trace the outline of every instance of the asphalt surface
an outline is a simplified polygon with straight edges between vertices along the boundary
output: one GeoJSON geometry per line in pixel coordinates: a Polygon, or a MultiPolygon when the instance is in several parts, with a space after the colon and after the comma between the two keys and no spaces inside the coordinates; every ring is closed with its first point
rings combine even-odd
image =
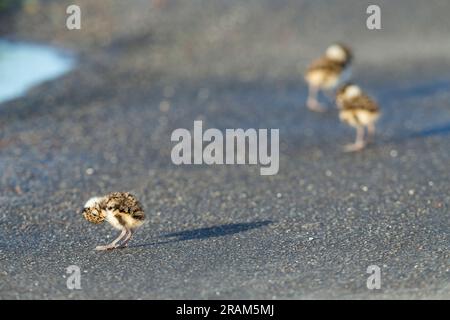
{"type": "Polygon", "coordinates": [[[450,206],[450,45],[448,41],[450,4],[440,1],[382,1],[382,31],[368,31],[365,27],[365,1],[298,1],[199,2],[163,1],[149,9],[149,2],[78,1],[84,10],[82,31],[64,30],[65,2],[46,2],[18,13],[9,29],[9,38],[49,43],[76,53],[79,67],[64,77],[35,87],[24,97],[0,106],[0,299],[253,299],[309,299],[450,298],[449,210],[450,206]],[[339,122],[333,107],[325,114],[310,113],[305,107],[306,89],[299,71],[331,42],[344,40],[355,49],[354,78],[379,100],[383,113],[375,145],[357,154],[343,153],[342,146],[354,140],[354,132],[339,122]],[[193,129],[193,120],[202,120],[207,128],[275,128],[280,130],[280,172],[273,177],[260,176],[258,166],[174,166],[170,159],[172,130],[179,128],[193,129]],[[79,215],[87,198],[118,190],[135,192],[146,209],[148,221],[137,233],[127,249],[95,253],[94,246],[110,242],[117,232],[107,225],[91,225],[79,215]],[[70,264],[81,267],[81,290],[68,290],[66,269],[70,264]],[[367,290],[367,269],[371,264],[381,267],[381,290],[367,290]]]}

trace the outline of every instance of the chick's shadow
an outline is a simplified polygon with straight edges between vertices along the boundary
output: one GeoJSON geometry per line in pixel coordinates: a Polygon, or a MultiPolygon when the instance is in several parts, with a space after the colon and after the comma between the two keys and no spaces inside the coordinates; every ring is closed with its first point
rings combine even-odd
{"type": "Polygon", "coordinates": [[[190,240],[200,240],[210,238],[220,237],[233,234],[244,232],[249,230],[258,228],[266,226],[273,223],[272,221],[268,220],[260,221],[246,223],[242,223],[226,224],[217,226],[202,228],[171,233],[163,235],[162,238],[169,239],[164,241],[156,241],[152,243],[133,245],[128,247],[136,247],[134,248],[142,247],[146,247],[171,243],[190,240]]]}

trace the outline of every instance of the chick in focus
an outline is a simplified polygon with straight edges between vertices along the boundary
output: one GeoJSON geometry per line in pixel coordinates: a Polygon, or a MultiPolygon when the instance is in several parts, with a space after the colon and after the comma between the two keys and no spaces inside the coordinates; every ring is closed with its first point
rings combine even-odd
{"type": "Polygon", "coordinates": [[[97,250],[107,250],[126,247],[134,232],[137,228],[143,224],[145,217],[144,210],[136,197],[129,193],[119,192],[114,192],[102,197],[93,197],[87,201],[82,212],[84,218],[90,222],[97,224],[101,223],[106,220],[109,223],[115,228],[121,231],[120,235],[108,245],[102,245],[95,248],[97,250]]]}

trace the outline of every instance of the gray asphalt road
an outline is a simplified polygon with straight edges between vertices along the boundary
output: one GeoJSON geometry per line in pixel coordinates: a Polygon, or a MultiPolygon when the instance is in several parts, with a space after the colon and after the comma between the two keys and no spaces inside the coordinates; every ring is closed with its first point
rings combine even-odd
{"type": "Polygon", "coordinates": [[[17,15],[8,35],[17,39],[49,42],[78,53],[78,68],[63,78],[39,86],[24,97],[0,106],[0,191],[0,298],[50,299],[61,298],[225,299],[334,298],[363,299],[392,298],[450,298],[449,212],[450,202],[450,60],[448,40],[450,4],[439,1],[381,1],[383,30],[365,30],[365,1],[300,1],[196,2],[168,1],[149,10],[148,1],[121,2],[79,0],[84,16],[82,31],[64,30],[65,2],[41,4],[17,15]],[[354,78],[378,99],[383,110],[376,143],[361,154],[344,154],[341,147],[354,139],[354,132],[340,123],[332,106],[326,114],[314,114],[304,108],[306,89],[299,73],[314,56],[334,40],[344,40],[354,47],[356,55],[354,78]],[[280,170],[277,176],[261,177],[256,166],[175,166],[170,162],[171,132],[177,128],[192,129],[194,120],[202,120],[208,128],[280,128],[280,170]],[[89,197],[117,190],[133,191],[145,206],[149,218],[127,249],[108,252],[93,252],[95,246],[110,241],[117,233],[107,225],[95,226],[81,219],[80,208],[89,197]],[[382,290],[367,290],[368,265],[379,265],[382,277],[382,290]],[[70,264],[81,267],[81,290],[68,290],[66,269],[70,264]]]}

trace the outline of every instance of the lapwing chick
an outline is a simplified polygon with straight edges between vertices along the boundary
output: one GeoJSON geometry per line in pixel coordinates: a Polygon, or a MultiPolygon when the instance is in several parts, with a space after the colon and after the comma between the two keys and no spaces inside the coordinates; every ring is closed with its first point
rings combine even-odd
{"type": "Polygon", "coordinates": [[[145,217],[144,211],[139,201],[131,193],[118,192],[114,192],[102,197],[93,197],[87,201],[82,212],[84,218],[90,222],[97,224],[101,223],[106,220],[108,222],[115,228],[121,231],[120,235],[114,241],[107,245],[97,246],[95,250],[107,250],[126,247],[134,232],[134,230],[143,224],[145,217]]]}
{"type": "Polygon", "coordinates": [[[363,92],[359,86],[352,84],[347,84],[338,90],[336,96],[336,103],[339,109],[339,117],[341,121],[345,122],[356,129],[357,133],[355,143],[346,146],[345,150],[349,152],[361,150],[373,139],[375,132],[375,123],[379,118],[381,113],[376,102],[363,92]],[[369,138],[365,139],[365,130],[367,127],[368,137],[369,138]]]}
{"type": "Polygon", "coordinates": [[[346,46],[342,44],[333,44],[327,48],[325,55],[312,62],[307,69],[305,76],[305,80],[308,85],[308,90],[307,107],[311,110],[319,112],[322,112],[326,110],[318,101],[318,95],[320,91],[330,91],[337,87],[349,73],[349,67],[352,61],[353,57],[351,50],[346,46]]]}

